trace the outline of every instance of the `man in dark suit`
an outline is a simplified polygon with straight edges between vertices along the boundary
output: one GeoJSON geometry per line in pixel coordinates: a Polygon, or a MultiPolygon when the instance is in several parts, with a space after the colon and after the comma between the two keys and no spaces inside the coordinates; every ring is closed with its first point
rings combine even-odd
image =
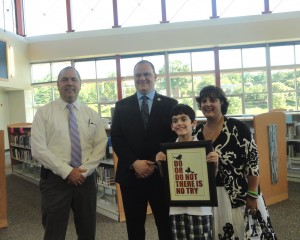
{"type": "Polygon", "coordinates": [[[126,219],[127,231],[129,240],[141,240],[145,239],[145,224],[148,201],[153,212],[158,232],[159,240],[166,240],[171,239],[171,232],[168,219],[169,215],[169,209],[165,201],[163,183],[155,162],[155,156],[160,150],[160,143],[171,140],[175,141],[175,136],[171,130],[171,123],[169,114],[172,107],[176,105],[177,101],[173,99],[159,94],[155,91],[154,87],[157,76],[153,64],[143,59],[134,66],[134,79],[137,92],[133,95],[117,102],[115,108],[111,131],[112,146],[118,157],[118,163],[116,175],[116,180],[120,185],[126,219]],[[145,99],[143,104],[143,97],[145,99]]]}

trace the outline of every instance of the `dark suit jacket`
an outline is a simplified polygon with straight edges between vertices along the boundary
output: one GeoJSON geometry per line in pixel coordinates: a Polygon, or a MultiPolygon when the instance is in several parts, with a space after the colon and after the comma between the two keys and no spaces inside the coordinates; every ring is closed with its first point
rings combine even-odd
{"type": "Polygon", "coordinates": [[[117,102],[115,107],[111,130],[112,145],[114,150],[118,157],[118,163],[116,175],[116,182],[126,185],[135,185],[139,180],[136,178],[134,170],[130,170],[130,167],[136,159],[140,159],[155,160],[156,153],[160,151],[160,143],[162,143],[171,140],[169,139],[175,140],[176,136],[171,129],[171,123],[170,110],[177,104],[177,100],[155,93],[148,123],[148,128],[145,129],[142,121],[140,109],[136,94],[121,100],[117,102]]]}

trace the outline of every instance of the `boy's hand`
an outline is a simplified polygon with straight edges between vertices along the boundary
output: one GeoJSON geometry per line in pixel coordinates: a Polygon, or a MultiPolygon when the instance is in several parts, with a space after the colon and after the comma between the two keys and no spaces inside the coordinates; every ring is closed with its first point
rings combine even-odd
{"type": "Polygon", "coordinates": [[[207,162],[212,162],[214,163],[215,171],[215,175],[217,172],[218,168],[218,164],[219,158],[217,153],[215,152],[210,152],[207,156],[207,162]]]}
{"type": "Polygon", "coordinates": [[[166,155],[162,152],[158,152],[156,156],[156,159],[155,159],[158,164],[160,164],[160,161],[166,161],[166,155]]]}

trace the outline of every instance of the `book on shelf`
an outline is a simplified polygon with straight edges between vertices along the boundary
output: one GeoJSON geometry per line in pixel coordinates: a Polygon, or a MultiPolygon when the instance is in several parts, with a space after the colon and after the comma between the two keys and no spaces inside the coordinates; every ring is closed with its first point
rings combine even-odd
{"type": "Polygon", "coordinates": [[[31,136],[27,134],[28,135],[11,135],[10,138],[10,143],[16,146],[24,147],[27,148],[31,148],[31,136]]]}
{"type": "Polygon", "coordinates": [[[97,172],[97,182],[108,186],[116,184],[115,183],[115,178],[114,169],[111,167],[103,166],[99,165],[96,170],[97,172]]]}

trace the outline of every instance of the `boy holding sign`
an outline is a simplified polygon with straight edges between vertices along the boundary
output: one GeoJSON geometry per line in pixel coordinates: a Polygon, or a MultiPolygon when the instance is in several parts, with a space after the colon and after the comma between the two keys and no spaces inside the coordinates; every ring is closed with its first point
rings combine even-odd
{"type": "MultiPolygon", "coordinates": [[[[172,230],[172,239],[176,240],[183,239],[192,239],[209,240],[213,239],[212,228],[213,225],[212,220],[212,207],[189,207],[181,206],[179,207],[170,207],[169,216],[170,214],[170,222],[172,230]]],[[[178,137],[176,141],[177,142],[198,141],[198,139],[191,134],[193,134],[193,130],[196,126],[195,113],[193,109],[189,106],[184,104],[178,104],[172,109],[171,114],[172,119],[171,128],[176,133],[178,137]]],[[[210,152],[207,156],[207,162],[213,162],[215,166],[215,172],[217,172],[218,160],[218,156],[216,152],[210,152]]],[[[156,156],[156,161],[160,167],[161,165],[161,161],[166,161],[166,156],[163,152],[159,152],[156,156]]],[[[178,158],[180,161],[180,154],[178,158]]]]}

